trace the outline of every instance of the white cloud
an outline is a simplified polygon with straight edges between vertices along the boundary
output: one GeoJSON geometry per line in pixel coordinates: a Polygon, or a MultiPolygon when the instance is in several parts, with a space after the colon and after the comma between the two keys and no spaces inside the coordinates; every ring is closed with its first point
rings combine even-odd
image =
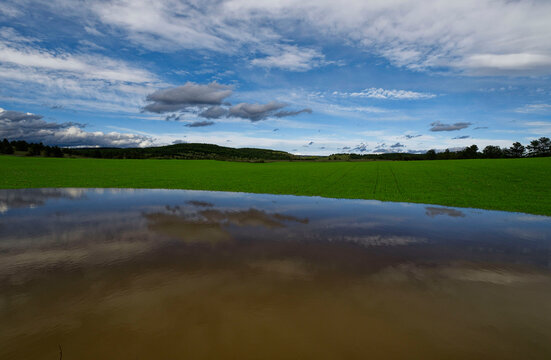
{"type": "Polygon", "coordinates": [[[169,51],[180,49],[205,49],[217,51],[232,50],[226,46],[226,40],[246,41],[251,39],[251,35],[246,31],[239,29],[238,25],[231,26],[226,24],[216,9],[216,5],[205,2],[195,4],[171,0],[160,1],[152,0],[121,0],[109,2],[99,1],[92,4],[91,9],[103,23],[124,29],[132,41],[152,50],[169,51]]]}
{"type": "Polygon", "coordinates": [[[2,98],[21,103],[37,101],[63,104],[68,109],[92,109],[97,110],[135,112],[143,105],[143,98],[154,89],[164,85],[151,72],[123,61],[91,53],[85,54],[50,51],[37,46],[41,43],[35,39],[22,36],[10,28],[1,28],[1,35],[7,35],[0,38],[0,78],[2,82],[3,94],[2,98]]]}
{"type": "Polygon", "coordinates": [[[550,133],[551,135],[551,121],[536,121],[532,122],[528,122],[522,123],[529,128],[526,129],[528,133],[535,135],[538,137],[541,136],[549,136],[550,133]]]}
{"type": "Polygon", "coordinates": [[[2,15],[6,17],[15,17],[20,15],[21,11],[16,7],[12,5],[5,3],[0,3],[0,15],[2,15]]]}
{"type": "Polygon", "coordinates": [[[551,111],[551,104],[529,104],[527,105],[526,105],[516,109],[515,112],[527,114],[533,114],[531,113],[537,114],[549,112],[551,111]]]}
{"type": "Polygon", "coordinates": [[[20,103],[56,103],[62,105],[67,109],[84,110],[98,110],[110,112],[127,112],[136,113],[143,105],[143,98],[153,89],[160,85],[154,84],[144,84],[120,83],[90,79],[82,79],[76,76],[59,71],[43,71],[39,69],[0,65],[0,79],[4,91],[0,99],[20,103]]]}
{"type": "Polygon", "coordinates": [[[544,69],[551,67],[551,56],[533,53],[511,53],[507,54],[477,54],[466,57],[463,61],[456,64],[456,66],[478,69],[481,71],[487,70],[502,71],[536,71],[539,69],[544,69]]]}
{"type": "Polygon", "coordinates": [[[39,40],[35,38],[23,36],[16,31],[12,28],[8,27],[1,27],[0,30],[0,38],[3,44],[4,43],[27,43],[38,42],[39,40]]]}
{"type": "Polygon", "coordinates": [[[370,106],[347,106],[331,104],[327,106],[326,111],[327,113],[344,112],[367,113],[372,113],[376,114],[389,112],[390,110],[378,107],[370,106]]]}
{"type": "MultiPolygon", "coordinates": [[[[305,58],[315,59],[319,53],[311,49],[302,49],[303,54],[276,52],[291,42],[298,43],[302,38],[315,39],[322,45],[330,41],[355,46],[371,54],[384,57],[395,65],[417,70],[450,68],[474,75],[494,75],[551,74],[551,43],[548,35],[551,31],[551,2],[532,0],[466,0],[460,1],[426,0],[421,3],[416,0],[374,1],[352,0],[285,0],[281,1],[263,0],[181,1],[175,0],[92,0],[85,3],[53,0],[41,6],[50,6],[53,11],[63,11],[85,18],[85,27],[123,34],[134,43],[151,50],[168,51],[183,49],[207,50],[232,54],[249,53],[262,54],[253,62],[265,66],[293,66],[301,71],[309,66],[305,58]]],[[[1,9],[17,9],[10,5],[2,5],[1,9]]]]}
{"type": "Polygon", "coordinates": [[[551,43],[548,35],[551,31],[551,3],[547,1],[468,0],[462,1],[428,0],[421,3],[415,0],[377,1],[346,0],[337,2],[330,0],[289,0],[276,2],[269,0],[232,0],[216,2],[187,3],[173,0],[155,1],[144,0],[136,1],[125,0],[107,3],[98,1],[92,8],[103,23],[123,29],[131,40],[149,48],[167,51],[177,48],[204,49],[234,53],[242,46],[253,47],[269,56],[254,61],[258,64],[276,64],[298,63],[298,70],[308,66],[298,58],[293,61],[294,54],[270,54],[262,49],[280,46],[282,39],[291,37],[300,24],[301,33],[348,43],[384,57],[396,65],[418,70],[445,67],[454,68],[474,74],[494,74],[551,73],[551,43]]]}
{"type": "Polygon", "coordinates": [[[251,62],[252,65],[268,68],[279,68],[292,71],[307,71],[313,68],[329,64],[330,62],[325,61],[324,56],[322,53],[314,49],[304,48],[300,48],[296,46],[283,46],[278,50],[276,55],[272,55],[260,58],[253,59],[251,62]]]}
{"type": "Polygon", "coordinates": [[[359,92],[333,92],[333,95],[356,98],[372,98],[379,99],[402,100],[412,100],[429,99],[437,96],[434,94],[419,92],[404,90],[390,90],[379,88],[369,88],[363,90],[359,92]]]}
{"type": "Polygon", "coordinates": [[[141,135],[115,132],[111,132],[105,133],[100,131],[94,132],[88,132],[79,127],[74,126],[49,134],[41,134],[44,135],[45,142],[55,143],[72,146],[90,146],[113,147],[142,147],[153,146],[154,140],[150,137],[141,135]]]}
{"type": "Polygon", "coordinates": [[[84,56],[67,53],[56,53],[27,46],[14,47],[5,43],[0,43],[0,62],[13,65],[20,67],[48,70],[60,71],[75,74],[82,78],[139,83],[155,81],[155,77],[147,71],[130,66],[124,62],[97,55],[89,55],[84,56]]]}

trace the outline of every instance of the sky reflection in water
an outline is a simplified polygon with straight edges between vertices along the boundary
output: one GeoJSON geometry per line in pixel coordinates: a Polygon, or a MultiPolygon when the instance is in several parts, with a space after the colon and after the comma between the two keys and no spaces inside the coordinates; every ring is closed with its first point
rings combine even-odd
{"type": "Polygon", "coordinates": [[[0,359],[54,359],[61,343],[65,358],[91,359],[190,358],[400,358],[407,357],[440,358],[539,358],[551,353],[551,217],[426,205],[252,194],[170,190],[73,189],[0,190],[0,359]]]}

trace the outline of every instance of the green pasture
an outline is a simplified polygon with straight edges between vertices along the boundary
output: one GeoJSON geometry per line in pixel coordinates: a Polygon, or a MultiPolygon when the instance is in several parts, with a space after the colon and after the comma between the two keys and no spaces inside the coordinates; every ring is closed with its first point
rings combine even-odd
{"type": "Polygon", "coordinates": [[[306,161],[259,163],[231,162],[208,160],[122,160],[51,158],[0,156],[0,188],[84,187],[89,188],[153,188],[188,189],[319,196],[338,198],[353,198],[434,204],[522,212],[546,215],[551,215],[551,158],[454,160],[426,161],[310,162],[306,161]]]}

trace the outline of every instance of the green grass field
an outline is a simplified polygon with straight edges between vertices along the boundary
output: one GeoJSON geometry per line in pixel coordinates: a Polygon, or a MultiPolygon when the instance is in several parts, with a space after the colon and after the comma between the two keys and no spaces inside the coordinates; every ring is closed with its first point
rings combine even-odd
{"type": "Polygon", "coordinates": [[[0,188],[81,187],[124,188],[154,188],[187,189],[322,196],[326,197],[371,199],[512,211],[546,215],[551,215],[551,158],[509,159],[499,159],[392,162],[388,161],[360,162],[289,162],[251,163],[204,160],[123,160],[43,158],[0,156],[0,188]]]}

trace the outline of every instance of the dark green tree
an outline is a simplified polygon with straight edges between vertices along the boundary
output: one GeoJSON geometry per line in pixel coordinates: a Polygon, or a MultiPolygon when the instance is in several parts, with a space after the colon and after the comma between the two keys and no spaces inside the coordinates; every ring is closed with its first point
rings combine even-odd
{"type": "Polygon", "coordinates": [[[484,158],[499,158],[503,157],[503,151],[500,147],[491,145],[489,145],[484,148],[482,153],[484,158]]]}
{"type": "Polygon", "coordinates": [[[42,151],[45,149],[44,145],[41,143],[35,144],[37,143],[30,143],[28,149],[27,156],[40,156],[42,151]]]}
{"type": "Polygon", "coordinates": [[[526,151],[525,147],[519,142],[516,142],[512,144],[512,146],[507,150],[507,154],[509,157],[518,158],[523,157],[526,151]]]}
{"type": "Polygon", "coordinates": [[[478,146],[474,144],[470,146],[461,151],[461,157],[468,159],[473,159],[478,157],[478,146]]]}
{"type": "Polygon", "coordinates": [[[449,149],[445,149],[445,151],[439,154],[439,158],[447,159],[451,159],[452,155],[452,153],[449,149]]]}
{"type": "Polygon", "coordinates": [[[427,159],[432,160],[436,159],[436,151],[433,149],[431,149],[427,151],[426,154],[427,159]]]}
{"type": "Polygon", "coordinates": [[[13,154],[14,152],[13,148],[8,140],[4,138],[2,142],[0,144],[0,153],[5,154],[13,154]]]}
{"type": "Polygon", "coordinates": [[[551,140],[546,137],[542,137],[536,140],[532,140],[528,146],[527,146],[530,156],[534,156],[538,157],[543,156],[550,156],[551,154],[551,140]]]}
{"type": "Polygon", "coordinates": [[[61,148],[57,146],[54,146],[52,152],[53,152],[52,156],[55,157],[62,157],[64,156],[63,152],[61,148]]]}
{"type": "Polygon", "coordinates": [[[22,140],[17,140],[19,141],[12,141],[11,144],[17,152],[18,151],[28,151],[29,145],[26,141],[22,140]]]}

